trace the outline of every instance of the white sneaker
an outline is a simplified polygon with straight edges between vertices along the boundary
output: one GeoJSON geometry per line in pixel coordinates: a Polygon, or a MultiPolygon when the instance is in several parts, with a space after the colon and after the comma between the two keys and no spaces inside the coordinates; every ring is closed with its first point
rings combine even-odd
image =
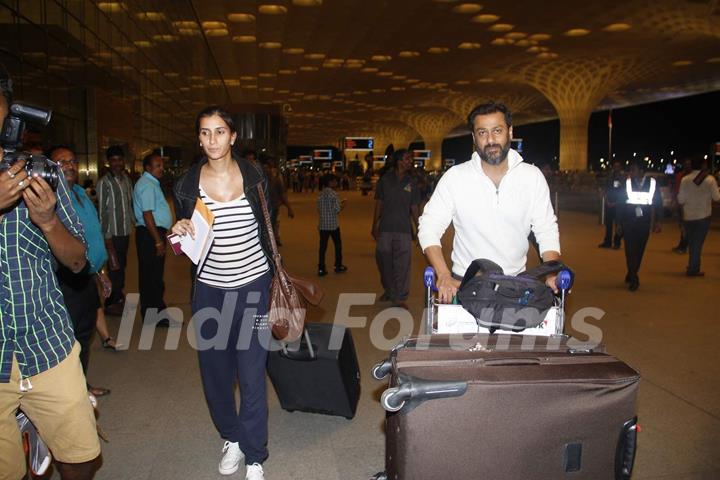
{"type": "Polygon", "coordinates": [[[245,457],[237,442],[233,442],[225,441],[222,451],[224,455],[221,460],[219,466],[219,473],[223,475],[230,475],[234,473],[238,470],[241,460],[245,457]]]}
{"type": "Polygon", "coordinates": [[[254,463],[251,465],[247,465],[246,470],[246,475],[245,480],[263,480],[265,479],[263,470],[262,466],[258,463],[254,463]]]}

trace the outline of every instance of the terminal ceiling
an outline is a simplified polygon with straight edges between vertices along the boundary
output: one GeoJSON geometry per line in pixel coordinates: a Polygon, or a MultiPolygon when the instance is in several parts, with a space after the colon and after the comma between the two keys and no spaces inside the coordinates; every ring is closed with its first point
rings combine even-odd
{"type": "MultiPolygon", "coordinates": [[[[125,0],[121,2],[47,1],[44,11],[34,15],[48,26],[48,34],[73,46],[61,55],[44,59],[62,78],[80,82],[92,76],[88,66],[104,73],[115,93],[135,103],[143,128],[156,129],[160,125],[178,138],[191,139],[195,111],[208,103],[239,104],[271,103],[284,107],[289,125],[289,144],[332,144],[345,135],[372,135],[388,141],[443,136],[461,129],[467,112],[476,104],[493,98],[510,104],[521,123],[559,117],[575,110],[584,112],[648,102],[720,89],[720,3],[716,0],[672,0],[536,1],[368,0],[237,0],[125,0]]],[[[29,38],[17,44],[29,63],[38,47],[29,38]]],[[[25,16],[33,2],[3,2],[18,5],[25,16]]]]}

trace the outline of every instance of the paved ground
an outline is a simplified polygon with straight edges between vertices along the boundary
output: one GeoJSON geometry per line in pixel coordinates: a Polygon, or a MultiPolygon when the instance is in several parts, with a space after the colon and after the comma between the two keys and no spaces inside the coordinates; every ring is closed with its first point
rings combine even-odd
{"type": "MultiPolygon", "coordinates": [[[[720,233],[715,227],[706,244],[703,267],[708,276],[700,280],[683,277],[686,258],[669,252],[679,236],[675,224],[667,223],[663,232],[651,237],[641,273],[641,290],[632,294],[623,287],[624,259],[622,251],[597,249],[602,233],[595,216],[576,213],[562,213],[560,219],[564,258],[578,273],[568,310],[570,316],[584,307],[598,307],[607,313],[599,320],[591,321],[599,327],[609,350],[642,372],[639,408],[642,430],[634,479],[720,479],[720,375],[717,295],[720,291],[720,233]]],[[[91,383],[111,388],[113,394],[101,399],[101,423],[111,441],[103,447],[105,464],[96,479],[221,479],[216,469],[222,443],[211,424],[201,389],[196,358],[183,329],[177,350],[164,350],[166,332],[159,332],[149,350],[138,350],[139,322],[128,351],[120,353],[107,352],[95,343],[88,374],[91,383]]],[[[384,467],[383,411],[376,400],[384,387],[369,375],[372,365],[388,354],[369,342],[369,327],[352,329],[362,370],[362,396],[355,420],[300,413],[289,414],[280,409],[273,392],[270,398],[270,457],[265,466],[268,479],[365,479],[384,467]]],[[[312,321],[332,321],[340,293],[381,293],[374,261],[374,246],[369,233],[373,201],[354,192],[342,194],[349,200],[341,222],[347,273],[319,279],[327,294],[320,308],[311,312],[312,321]]],[[[289,270],[297,275],[314,276],[317,246],[315,194],[292,195],[297,215],[293,221],[282,216],[283,254],[289,270]]],[[[166,266],[167,302],[189,318],[189,280],[187,260],[171,256],[166,266]]],[[[409,302],[417,330],[424,301],[420,275],[425,264],[419,249],[414,255],[412,294],[409,302]]],[[[374,318],[386,305],[354,306],[351,315],[374,318]]],[[[135,260],[129,270],[127,292],[136,292],[137,272],[135,260]]],[[[397,324],[389,324],[384,332],[389,339],[398,332],[397,324]]],[[[119,319],[112,318],[110,327],[117,330],[119,319]]],[[[242,471],[231,478],[242,478],[242,471]]]]}

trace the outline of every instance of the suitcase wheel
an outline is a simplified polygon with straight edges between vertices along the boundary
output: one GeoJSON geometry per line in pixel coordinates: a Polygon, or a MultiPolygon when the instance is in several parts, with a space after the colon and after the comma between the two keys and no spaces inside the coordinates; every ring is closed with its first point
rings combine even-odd
{"type": "Polygon", "coordinates": [[[400,400],[396,397],[400,390],[397,388],[391,388],[386,390],[382,393],[381,400],[381,404],[385,410],[392,413],[401,410],[405,404],[405,400],[400,400]]]}
{"type": "Polygon", "coordinates": [[[377,380],[382,380],[387,376],[391,369],[391,363],[388,359],[382,362],[375,365],[372,370],[372,376],[377,380]]]}

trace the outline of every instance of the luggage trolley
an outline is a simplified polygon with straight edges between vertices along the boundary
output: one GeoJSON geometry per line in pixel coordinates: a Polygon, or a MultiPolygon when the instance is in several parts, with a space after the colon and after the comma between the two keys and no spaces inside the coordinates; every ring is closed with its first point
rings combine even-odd
{"type": "MultiPolygon", "coordinates": [[[[425,334],[446,333],[466,333],[489,334],[489,330],[478,325],[474,316],[458,304],[440,304],[436,298],[437,287],[435,283],[435,272],[432,266],[427,266],[424,272],[423,279],[426,290],[426,306],[422,329],[425,334]]],[[[562,270],[558,272],[557,285],[560,293],[544,321],[540,326],[526,329],[520,332],[497,330],[493,333],[500,334],[518,334],[543,336],[560,335],[564,334],[564,311],[566,296],[573,283],[573,274],[568,270],[562,270]]]]}

